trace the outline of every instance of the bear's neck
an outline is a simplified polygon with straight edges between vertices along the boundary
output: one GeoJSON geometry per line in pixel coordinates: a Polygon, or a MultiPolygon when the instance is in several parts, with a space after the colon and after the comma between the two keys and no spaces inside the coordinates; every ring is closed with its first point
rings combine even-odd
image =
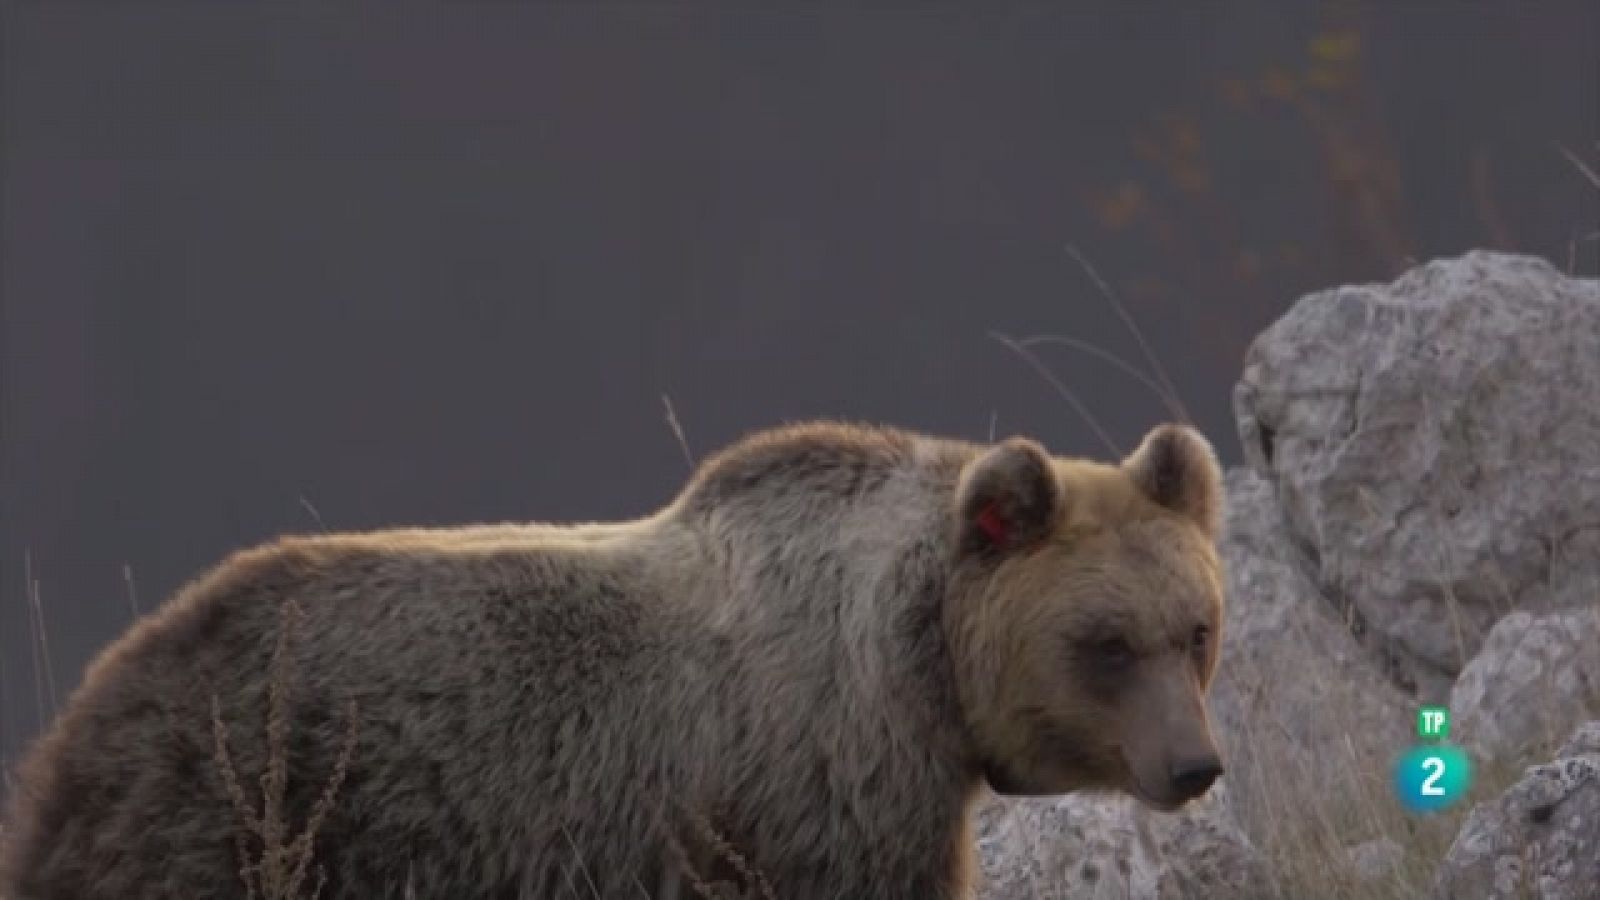
{"type": "MultiPolygon", "coordinates": [[[[725,757],[794,774],[790,789],[828,810],[820,814],[853,830],[851,843],[906,880],[929,886],[949,876],[965,849],[967,809],[979,780],[955,693],[941,613],[950,567],[949,515],[959,463],[959,451],[932,444],[813,445],[802,442],[766,457],[737,459],[702,477],[679,504],[691,517],[712,576],[698,594],[709,638],[738,645],[727,657],[724,686],[728,714],[742,718],[745,746],[729,747],[725,757]]],[[[771,810],[794,806],[748,794],[718,798],[731,819],[724,825],[750,842],[757,859],[806,859],[810,848],[792,846],[793,830],[771,819],[771,810]]],[[[728,784],[772,783],[753,774],[734,773],[728,784]]]]}

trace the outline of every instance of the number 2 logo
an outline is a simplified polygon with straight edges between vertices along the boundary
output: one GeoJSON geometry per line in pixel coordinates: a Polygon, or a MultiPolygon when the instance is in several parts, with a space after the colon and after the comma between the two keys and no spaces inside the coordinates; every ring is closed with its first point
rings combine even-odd
{"type": "Polygon", "coordinates": [[[1398,801],[1412,812],[1429,813],[1444,809],[1463,799],[1471,784],[1471,760],[1461,748],[1445,744],[1415,746],[1397,758],[1393,771],[1394,785],[1398,801]]]}
{"type": "Polygon", "coordinates": [[[1444,760],[1438,756],[1429,756],[1422,761],[1422,767],[1431,773],[1421,784],[1420,793],[1425,796],[1444,796],[1447,792],[1436,784],[1446,772],[1446,766],[1444,760]]]}

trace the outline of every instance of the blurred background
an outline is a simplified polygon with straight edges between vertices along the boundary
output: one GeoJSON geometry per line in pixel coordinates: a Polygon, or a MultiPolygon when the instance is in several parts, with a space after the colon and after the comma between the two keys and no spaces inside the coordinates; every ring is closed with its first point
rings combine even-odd
{"type": "Polygon", "coordinates": [[[1342,283],[1389,279],[1413,262],[1481,247],[1534,253],[1580,275],[1600,272],[1600,5],[1588,0],[1371,4],[1096,2],[1029,4],[881,3],[806,12],[778,3],[559,3],[502,1],[407,5],[8,2],[4,7],[0,391],[0,750],[8,762],[68,695],[86,662],[131,620],[227,552],[286,532],[511,519],[602,519],[644,515],[671,499],[689,470],[664,397],[695,458],[752,429],[815,416],[861,419],[973,439],[1027,432],[1066,454],[1122,453],[1170,410],[1152,390],[1092,353],[1066,344],[1031,344],[1031,360],[993,336],[1063,335],[1147,368],[1138,343],[1074,251],[1120,296],[1196,422],[1237,461],[1229,394],[1250,339],[1303,293],[1342,283]],[[1081,416],[1051,381],[1073,390],[1096,422],[1081,416]]]}

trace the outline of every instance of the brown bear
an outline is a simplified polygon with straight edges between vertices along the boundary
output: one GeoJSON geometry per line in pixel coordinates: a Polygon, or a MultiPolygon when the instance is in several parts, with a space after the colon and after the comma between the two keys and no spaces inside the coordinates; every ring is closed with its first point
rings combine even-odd
{"type": "Polygon", "coordinates": [[[1121,463],[1054,458],[1028,438],[982,446],[873,426],[812,422],[754,434],[705,462],[670,506],[631,524],[489,526],[290,538],[236,555],[188,586],[104,652],[24,764],[0,862],[0,896],[13,900],[246,896],[245,878],[264,896],[499,898],[691,896],[724,878],[759,896],[790,898],[957,898],[971,895],[969,814],[980,789],[1028,795],[1111,788],[1168,811],[1205,792],[1222,770],[1203,700],[1216,664],[1224,589],[1215,543],[1222,500],[1218,465],[1208,442],[1188,426],[1160,425],[1121,463]]]}

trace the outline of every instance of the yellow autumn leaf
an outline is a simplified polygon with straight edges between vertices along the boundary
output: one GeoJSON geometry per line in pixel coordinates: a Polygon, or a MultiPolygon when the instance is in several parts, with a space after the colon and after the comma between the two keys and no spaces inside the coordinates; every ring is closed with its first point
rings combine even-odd
{"type": "Polygon", "coordinates": [[[1348,62],[1359,56],[1361,48],[1361,38],[1359,33],[1353,30],[1345,30],[1315,35],[1311,40],[1309,48],[1311,56],[1321,61],[1332,63],[1348,62]]]}

